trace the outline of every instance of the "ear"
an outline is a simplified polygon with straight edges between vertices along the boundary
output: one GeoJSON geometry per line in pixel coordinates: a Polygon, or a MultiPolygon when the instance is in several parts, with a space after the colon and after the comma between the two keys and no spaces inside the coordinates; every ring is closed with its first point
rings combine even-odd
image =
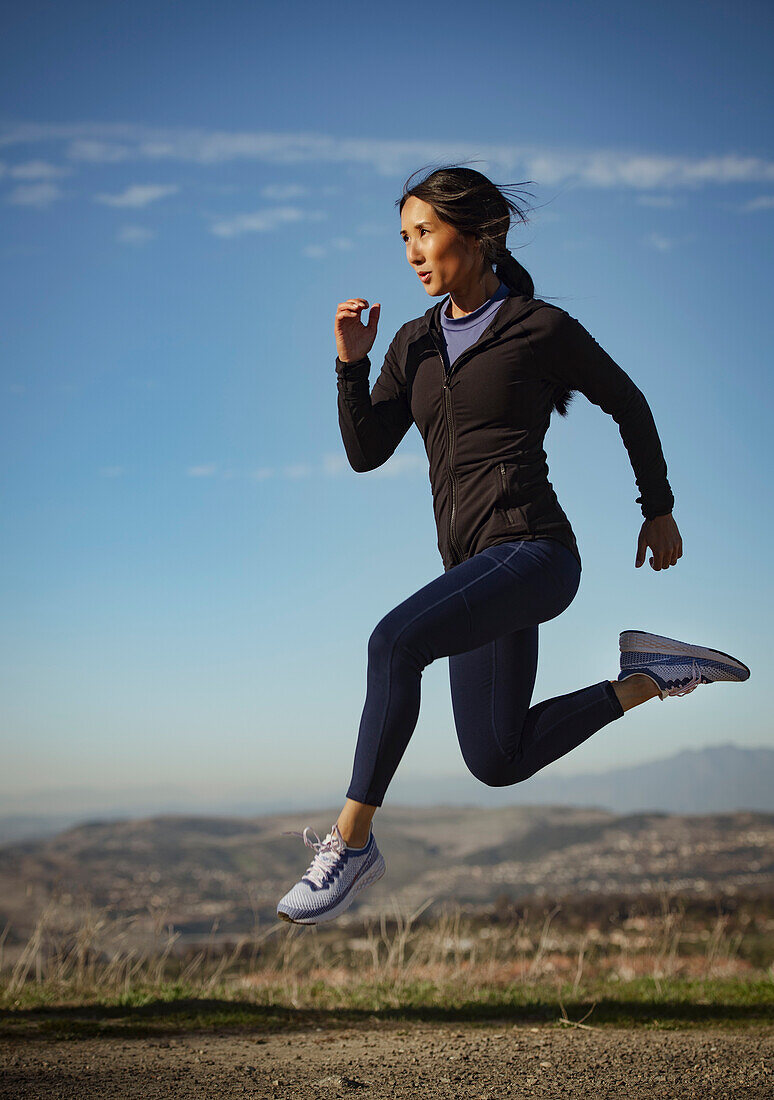
{"type": "Polygon", "coordinates": [[[483,247],[480,239],[476,237],[474,233],[470,232],[458,232],[465,249],[471,256],[475,256],[478,251],[483,258],[483,247]]]}
{"type": "Polygon", "coordinates": [[[482,276],[486,275],[488,269],[491,265],[485,255],[483,242],[473,234],[466,234],[466,248],[471,261],[477,268],[482,276]]]}

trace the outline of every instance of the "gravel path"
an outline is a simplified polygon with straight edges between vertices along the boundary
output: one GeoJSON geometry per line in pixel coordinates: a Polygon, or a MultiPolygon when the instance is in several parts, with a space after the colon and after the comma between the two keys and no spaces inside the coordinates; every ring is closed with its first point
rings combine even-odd
{"type": "Polygon", "coordinates": [[[342,1097],[489,1100],[560,1097],[671,1100],[774,1098],[774,1028],[750,1027],[737,1031],[710,1029],[673,1031],[600,1027],[593,1029],[490,1025],[492,1026],[399,1024],[256,1035],[201,1032],[167,1038],[21,1039],[0,1041],[0,1097],[16,1100],[134,1100],[272,1097],[293,1100],[342,1097]]]}

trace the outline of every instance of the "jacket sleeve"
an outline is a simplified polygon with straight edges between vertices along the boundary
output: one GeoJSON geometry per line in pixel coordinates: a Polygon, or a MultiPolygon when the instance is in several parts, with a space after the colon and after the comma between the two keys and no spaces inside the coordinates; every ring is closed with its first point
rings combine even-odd
{"type": "Polygon", "coordinates": [[[350,465],[356,472],[366,472],[383,464],[393,453],[413,423],[404,376],[399,365],[396,336],[390,345],[380,373],[369,394],[370,358],[366,356],[359,360],[344,363],[336,356],[339,423],[343,442],[350,465]]]}
{"type": "Polygon", "coordinates": [[[579,391],[616,421],[633,469],[640,494],[636,499],[646,520],[670,513],[674,504],[674,498],[667,476],[667,467],[651,410],[643,394],[628,375],[604,350],[578,320],[556,307],[550,311],[560,316],[553,319],[553,337],[548,343],[551,376],[569,389],[579,391]]]}

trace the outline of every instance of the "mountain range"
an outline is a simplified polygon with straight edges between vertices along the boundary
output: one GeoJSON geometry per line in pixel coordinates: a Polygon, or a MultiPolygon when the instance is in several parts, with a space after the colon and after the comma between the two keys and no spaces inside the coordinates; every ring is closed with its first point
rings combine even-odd
{"type": "MultiPolygon", "coordinates": [[[[729,744],[684,751],[654,761],[600,772],[569,775],[555,774],[550,767],[524,783],[502,788],[485,788],[470,776],[414,776],[398,771],[384,803],[393,806],[433,805],[494,807],[552,805],[600,808],[617,814],[650,811],[680,814],[707,814],[751,810],[774,813],[774,748],[742,748],[729,744]]],[[[308,813],[308,800],[299,797],[255,795],[238,791],[228,798],[167,786],[150,785],[141,789],[117,789],[109,797],[95,789],[41,791],[38,795],[19,796],[9,793],[0,798],[0,844],[50,835],[89,819],[118,820],[165,813],[223,815],[308,813]],[[47,806],[47,812],[37,812],[40,806],[47,806]]],[[[316,803],[342,804],[342,792],[324,790],[317,792],[316,803]]]]}

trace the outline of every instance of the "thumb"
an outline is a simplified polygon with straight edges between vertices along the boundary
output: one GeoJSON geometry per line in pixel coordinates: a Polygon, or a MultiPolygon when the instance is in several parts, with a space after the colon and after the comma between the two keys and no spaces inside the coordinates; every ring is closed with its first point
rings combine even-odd
{"type": "Polygon", "coordinates": [[[368,320],[367,329],[374,334],[376,334],[377,326],[380,313],[381,303],[374,303],[371,307],[368,320]]]}
{"type": "Polygon", "coordinates": [[[640,533],[638,540],[637,550],[635,563],[635,567],[640,568],[644,563],[647,551],[647,535],[645,529],[643,528],[640,533]]]}

